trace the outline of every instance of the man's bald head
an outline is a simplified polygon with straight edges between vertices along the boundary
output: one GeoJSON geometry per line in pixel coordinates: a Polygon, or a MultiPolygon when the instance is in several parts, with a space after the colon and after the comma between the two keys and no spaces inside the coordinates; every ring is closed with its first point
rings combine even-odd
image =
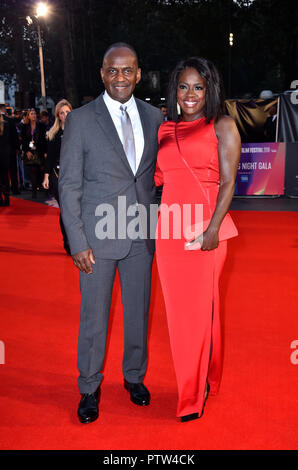
{"type": "Polygon", "coordinates": [[[134,48],[130,45],[124,42],[118,42],[109,46],[106,50],[103,57],[103,65],[106,58],[112,50],[114,52],[115,49],[128,49],[135,57],[138,64],[138,57],[136,52],[134,48]]]}

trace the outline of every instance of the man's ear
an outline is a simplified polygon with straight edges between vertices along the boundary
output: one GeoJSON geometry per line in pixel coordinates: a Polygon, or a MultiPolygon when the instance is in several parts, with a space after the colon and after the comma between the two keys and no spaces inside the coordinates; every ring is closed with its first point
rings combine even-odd
{"type": "Polygon", "coordinates": [[[137,73],[137,78],[136,83],[139,83],[141,79],[141,68],[138,68],[137,73]]]}

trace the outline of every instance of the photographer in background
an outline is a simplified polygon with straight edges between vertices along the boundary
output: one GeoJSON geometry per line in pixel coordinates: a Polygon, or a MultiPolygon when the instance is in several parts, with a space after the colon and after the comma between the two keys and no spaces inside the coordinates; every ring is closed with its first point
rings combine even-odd
{"type": "MultiPolygon", "coordinates": [[[[37,199],[37,188],[41,187],[42,179],[42,173],[41,169],[45,159],[46,149],[46,129],[44,125],[37,121],[37,115],[35,109],[33,108],[28,111],[28,123],[23,125],[21,131],[23,158],[24,164],[30,168],[30,177],[32,188],[32,198],[37,199]]],[[[26,115],[23,119],[27,119],[26,115]]]]}

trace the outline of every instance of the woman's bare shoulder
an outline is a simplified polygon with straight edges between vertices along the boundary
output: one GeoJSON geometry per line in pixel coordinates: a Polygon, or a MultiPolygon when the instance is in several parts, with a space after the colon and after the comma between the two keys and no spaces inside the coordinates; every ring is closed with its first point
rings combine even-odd
{"type": "Polygon", "coordinates": [[[233,135],[238,137],[239,132],[235,122],[233,118],[232,117],[227,115],[223,115],[215,122],[214,126],[217,137],[225,137],[228,135],[233,135]]]}

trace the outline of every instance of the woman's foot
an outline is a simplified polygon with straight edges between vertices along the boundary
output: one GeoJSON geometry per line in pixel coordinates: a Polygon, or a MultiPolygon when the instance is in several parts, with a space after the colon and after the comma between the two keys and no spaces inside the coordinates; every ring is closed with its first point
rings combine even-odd
{"type": "Polygon", "coordinates": [[[192,414],[186,415],[181,417],[181,422],[185,422],[197,419],[199,418],[199,414],[198,413],[194,413],[192,414]]]}
{"type": "Polygon", "coordinates": [[[199,415],[198,413],[195,413],[183,416],[180,418],[181,422],[185,422],[197,419],[203,415],[203,412],[206,401],[207,400],[210,388],[210,387],[207,381],[206,383],[204,399],[204,403],[202,412],[200,416],[199,415]]]}

